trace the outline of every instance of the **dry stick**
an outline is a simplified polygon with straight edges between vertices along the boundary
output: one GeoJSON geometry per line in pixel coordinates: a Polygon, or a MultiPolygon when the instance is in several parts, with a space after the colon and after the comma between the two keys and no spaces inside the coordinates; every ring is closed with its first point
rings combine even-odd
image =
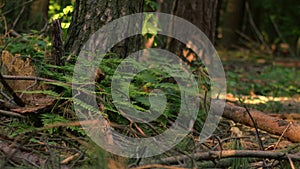
{"type": "MultiPolygon", "coordinates": [[[[256,132],[257,140],[258,138],[259,145],[262,151],[264,151],[264,147],[261,139],[259,135],[258,128],[256,123],[249,110],[245,104],[244,107],[246,110],[246,111],[248,114],[254,126],[256,132]]],[[[265,159],[263,159],[263,163],[264,167],[267,166],[265,159]]]]}
{"type": "Polygon", "coordinates": [[[1,114],[14,117],[25,118],[25,116],[19,114],[14,112],[2,110],[0,110],[0,114],[1,114]]]}
{"type": "Polygon", "coordinates": [[[22,99],[18,97],[14,91],[8,84],[4,79],[4,78],[1,73],[0,71],[0,81],[3,85],[5,89],[9,92],[10,96],[11,94],[16,104],[22,107],[26,106],[25,105],[25,103],[21,100],[22,99]]]}
{"type": "Polygon", "coordinates": [[[294,164],[292,160],[287,153],[286,155],[290,163],[291,168],[294,169],[295,169],[295,168],[294,164]]]}
{"type": "MultiPolygon", "coordinates": [[[[209,160],[227,158],[260,158],[281,159],[288,159],[288,158],[285,153],[281,152],[266,151],[254,150],[225,150],[221,151],[214,151],[202,152],[194,153],[193,156],[196,160],[209,160]]],[[[169,157],[161,159],[158,163],[163,164],[175,164],[179,162],[180,161],[184,161],[189,159],[190,157],[186,155],[181,155],[177,156],[169,157]]],[[[295,160],[300,161],[300,156],[291,154],[287,154],[291,159],[295,160]]]]}
{"type": "Polygon", "coordinates": [[[22,35],[15,31],[16,30],[10,29],[9,32],[10,34],[18,38],[22,37],[22,35]]]}
{"type": "Polygon", "coordinates": [[[72,86],[72,84],[81,85],[81,84],[84,85],[88,85],[88,83],[76,83],[64,82],[56,80],[39,77],[33,76],[17,76],[7,75],[3,75],[3,78],[9,80],[32,80],[48,82],[55,83],[66,84],[64,85],[72,86]]]}
{"type": "Polygon", "coordinates": [[[20,94],[20,98],[22,98],[25,92],[26,91],[33,87],[37,84],[37,80],[35,80],[34,83],[33,83],[29,86],[20,94]]]}
{"type": "Polygon", "coordinates": [[[135,167],[130,167],[130,169],[145,169],[158,168],[173,169],[189,169],[187,168],[178,167],[174,166],[170,166],[158,164],[146,164],[148,165],[144,165],[135,167]]]}
{"type": "Polygon", "coordinates": [[[254,40],[242,32],[237,30],[238,31],[234,31],[243,38],[252,43],[256,43],[254,40]]]}
{"type": "MultiPolygon", "coordinates": [[[[4,86],[1,86],[0,93],[3,97],[9,101],[11,101],[11,98],[4,92],[2,87],[4,86]]],[[[1,101],[4,102],[6,101],[1,101]]]]}
{"type": "MultiPolygon", "coordinates": [[[[5,79],[12,80],[33,80],[42,81],[49,82],[60,83],[64,83],[64,82],[59,81],[45,78],[32,76],[17,76],[7,75],[3,75],[4,80],[5,79]]],[[[68,83],[66,83],[66,84],[70,84],[68,83]]]]}
{"type": "Polygon", "coordinates": [[[260,139],[258,128],[256,123],[249,110],[245,104],[244,107],[246,110],[246,111],[248,114],[252,122],[255,129],[257,138],[259,143],[260,148],[263,152],[264,148],[261,138],[260,139]]]}
{"type": "Polygon", "coordinates": [[[280,142],[283,137],[283,136],[291,125],[292,125],[292,122],[289,123],[289,124],[282,133],[275,145],[274,148],[273,152],[274,151],[277,149],[277,148],[280,142]]]}

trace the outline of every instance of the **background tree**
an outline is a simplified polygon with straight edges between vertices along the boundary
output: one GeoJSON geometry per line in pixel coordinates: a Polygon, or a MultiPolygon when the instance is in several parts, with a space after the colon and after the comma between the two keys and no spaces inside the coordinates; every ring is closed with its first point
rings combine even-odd
{"type": "MultiPolygon", "coordinates": [[[[283,43],[288,45],[289,51],[288,50],[289,55],[295,56],[300,54],[300,48],[299,44],[300,40],[300,23],[296,21],[299,20],[300,12],[300,2],[291,0],[282,1],[262,0],[260,1],[249,1],[250,11],[253,15],[253,19],[259,30],[261,32],[264,39],[268,44],[273,44],[277,46],[277,48],[283,43]]],[[[251,35],[249,32],[250,36],[255,37],[255,32],[253,36],[253,30],[251,35]]]]}
{"type": "MultiPolygon", "coordinates": [[[[4,1],[2,0],[0,3],[2,6],[2,13],[4,16],[6,20],[7,24],[7,28],[8,30],[12,29],[18,32],[27,32],[33,29],[34,30],[39,30],[43,29],[48,21],[48,10],[49,0],[38,0],[28,1],[18,0],[4,1]]],[[[5,26],[2,21],[0,26],[0,30],[3,32],[5,28],[5,26]]]]}
{"type": "Polygon", "coordinates": [[[221,23],[222,29],[222,37],[221,44],[225,47],[231,47],[231,45],[235,44],[238,38],[238,33],[237,35],[236,31],[241,30],[242,26],[243,16],[245,7],[245,0],[226,0],[228,1],[223,1],[226,11],[222,19],[222,25],[221,23]]]}

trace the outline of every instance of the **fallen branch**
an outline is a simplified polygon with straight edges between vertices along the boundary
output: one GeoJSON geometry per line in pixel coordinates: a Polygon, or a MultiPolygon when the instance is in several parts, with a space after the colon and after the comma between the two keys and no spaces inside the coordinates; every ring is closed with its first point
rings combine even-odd
{"type": "Polygon", "coordinates": [[[0,114],[2,114],[8,116],[17,117],[21,118],[25,118],[25,116],[21,115],[21,114],[9,111],[1,110],[0,109],[0,114]]]}
{"type": "Polygon", "coordinates": [[[170,166],[158,164],[146,164],[148,165],[143,165],[135,167],[130,167],[130,169],[148,169],[157,168],[172,169],[191,169],[189,168],[185,168],[173,166],[170,166]]]}
{"type": "MultiPolygon", "coordinates": [[[[256,134],[258,141],[260,147],[263,152],[264,148],[263,143],[259,134],[258,128],[256,122],[252,116],[249,110],[245,104],[244,108],[245,106],[246,111],[250,118],[254,126],[256,133],[256,134]]],[[[266,165],[266,161],[264,158],[263,161],[264,167],[263,167],[264,169],[266,165]]]]}
{"type": "Polygon", "coordinates": [[[60,81],[59,81],[45,78],[32,76],[17,76],[7,75],[3,75],[3,78],[9,80],[26,80],[41,81],[50,82],[61,83],[65,83],[60,81]]]}
{"type": "MultiPolygon", "coordinates": [[[[17,76],[7,75],[3,75],[3,78],[7,80],[24,80],[41,81],[53,83],[57,83],[64,84],[70,86],[72,86],[72,84],[80,85],[81,84],[86,85],[89,83],[76,83],[64,82],[56,80],[39,77],[33,76],[17,76]]],[[[102,76],[99,78],[103,78],[104,77],[101,77],[105,75],[102,75],[103,73],[99,75],[98,76],[102,76]]],[[[98,73],[100,72],[95,72],[98,73]]],[[[96,75],[97,77],[97,73],[96,75]]]]}
{"type": "MultiPolygon", "coordinates": [[[[295,122],[294,121],[291,125],[288,121],[273,117],[260,111],[256,110],[251,110],[250,112],[254,120],[257,124],[258,128],[266,131],[272,134],[279,135],[279,136],[283,134],[283,136],[291,141],[296,142],[300,142],[300,124],[295,122]]],[[[246,111],[245,108],[237,106],[231,103],[226,103],[226,105],[222,116],[224,117],[232,120],[239,123],[254,127],[254,125],[252,121],[246,111]]]]}
{"type": "Polygon", "coordinates": [[[158,162],[156,163],[165,164],[177,164],[180,162],[184,161],[189,160],[191,156],[192,156],[194,160],[211,160],[215,159],[234,158],[265,158],[281,160],[283,159],[285,160],[289,160],[289,158],[292,160],[300,161],[300,156],[291,154],[287,154],[282,152],[264,151],[254,150],[226,150],[224,151],[214,151],[200,152],[189,155],[182,155],[171,157],[164,158],[162,159],[158,162]]]}
{"type": "Polygon", "coordinates": [[[0,81],[3,85],[3,86],[13,98],[16,104],[22,107],[26,106],[25,105],[25,104],[22,100],[22,99],[18,97],[14,91],[8,84],[5,80],[0,71],[0,81]]]}

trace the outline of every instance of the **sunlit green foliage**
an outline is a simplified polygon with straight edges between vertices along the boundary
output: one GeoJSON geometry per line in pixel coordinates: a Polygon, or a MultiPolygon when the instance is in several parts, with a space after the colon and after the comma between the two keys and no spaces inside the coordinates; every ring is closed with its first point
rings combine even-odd
{"type": "Polygon", "coordinates": [[[74,5],[72,1],[68,0],[70,1],[70,5],[64,6],[62,6],[59,4],[54,0],[50,0],[49,9],[48,14],[50,19],[49,20],[50,22],[56,19],[60,19],[61,21],[61,25],[63,29],[67,29],[70,25],[72,13],[74,9],[74,5]]]}

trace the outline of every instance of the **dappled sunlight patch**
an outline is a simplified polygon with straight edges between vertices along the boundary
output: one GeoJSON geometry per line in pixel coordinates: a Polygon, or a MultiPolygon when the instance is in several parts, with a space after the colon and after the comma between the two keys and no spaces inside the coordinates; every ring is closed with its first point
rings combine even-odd
{"type": "Polygon", "coordinates": [[[244,103],[249,104],[263,104],[271,101],[276,102],[296,102],[300,103],[300,96],[290,97],[282,97],[264,96],[259,95],[251,96],[243,96],[235,97],[231,94],[229,93],[227,96],[227,100],[234,101],[244,100],[243,101],[244,103]]]}
{"type": "Polygon", "coordinates": [[[300,96],[286,97],[276,97],[270,96],[252,95],[254,96],[246,95],[234,96],[233,94],[229,93],[226,98],[228,101],[235,102],[244,102],[242,103],[256,106],[254,105],[269,105],[273,107],[269,108],[266,106],[267,111],[269,111],[268,109],[272,110],[271,111],[275,109],[276,105],[284,112],[281,113],[300,113],[300,96]]]}

